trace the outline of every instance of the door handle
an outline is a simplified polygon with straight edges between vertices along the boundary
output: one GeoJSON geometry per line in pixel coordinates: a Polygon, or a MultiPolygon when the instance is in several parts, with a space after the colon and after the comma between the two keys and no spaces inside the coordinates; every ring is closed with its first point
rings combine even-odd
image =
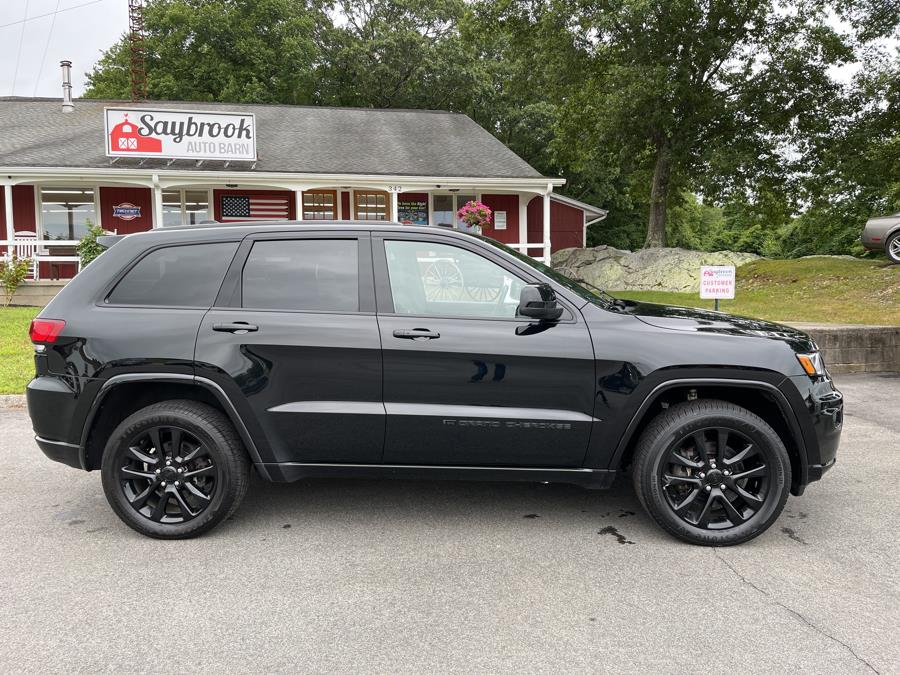
{"type": "Polygon", "coordinates": [[[424,340],[438,339],[440,337],[440,333],[423,328],[417,328],[413,329],[396,329],[392,332],[394,337],[403,339],[424,340]]]}
{"type": "Polygon", "coordinates": [[[249,332],[253,332],[258,331],[258,326],[239,321],[232,323],[217,323],[213,324],[212,329],[218,332],[227,332],[237,334],[245,334],[249,332]]]}

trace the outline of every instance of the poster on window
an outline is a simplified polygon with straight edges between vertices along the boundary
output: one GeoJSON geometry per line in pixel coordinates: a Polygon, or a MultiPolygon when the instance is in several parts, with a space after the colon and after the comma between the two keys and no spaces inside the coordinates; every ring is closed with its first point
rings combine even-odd
{"type": "Polygon", "coordinates": [[[398,209],[398,219],[400,223],[414,225],[428,225],[428,203],[426,199],[398,199],[397,207],[398,209]]]}

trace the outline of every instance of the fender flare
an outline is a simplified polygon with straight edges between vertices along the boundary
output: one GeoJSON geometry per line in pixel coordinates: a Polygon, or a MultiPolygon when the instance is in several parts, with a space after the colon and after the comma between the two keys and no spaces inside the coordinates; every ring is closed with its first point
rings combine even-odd
{"type": "Polygon", "coordinates": [[[800,463],[800,475],[793,478],[798,485],[808,484],[808,470],[809,464],[806,439],[795,411],[782,390],[777,386],[768,382],[753,379],[705,378],[683,378],[668,380],[657,385],[649,392],[635,412],[616,446],[610,466],[619,468],[625,451],[638,429],[639,421],[660,394],[669,389],[688,386],[697,386],[739,387],[764,391],[772,395],[786,422],[798,451],[800,463]]]}
{"type": "Polygon", "coordinates": [[[107,395],[119,385],[134,382],[143,382],[154,383],[169,382],[202,387],[211,393],[220,404],[241,438],[253,463],[264,478],[268,478],[256,444],[234,405],[224,390],[215,382],[206,378],[192,375],[172,373],[135,373],[116,375],[105,380],[93,402],[85,420],[79,447],[79,460],[82,468],[87,470],[87,440],[97,414],[107,395]]]}

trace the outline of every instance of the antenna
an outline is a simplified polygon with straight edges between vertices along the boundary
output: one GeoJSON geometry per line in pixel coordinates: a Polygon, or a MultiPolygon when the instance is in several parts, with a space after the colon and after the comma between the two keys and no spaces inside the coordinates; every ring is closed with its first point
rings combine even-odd
{"type": "Polygon", "coordinates": [[[128,0],[129,21],[130,70],[131,92],[131,100],[136,102],[147,98],[147,83],[145,67],[145,54],[143,4],[143,0],[128,0]]]}

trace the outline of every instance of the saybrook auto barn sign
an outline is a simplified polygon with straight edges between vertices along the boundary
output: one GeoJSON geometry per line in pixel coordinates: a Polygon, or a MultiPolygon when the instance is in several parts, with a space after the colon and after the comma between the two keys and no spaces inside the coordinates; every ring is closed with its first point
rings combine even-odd
{"type": "Polygon", "coordinates": [[[173,110],[138,108],[105,108],[106,154],[111,157],[151,157],[173,159],[251,161],[257,159],[255,116],[249,113],[241,113],[173,110]]]}

